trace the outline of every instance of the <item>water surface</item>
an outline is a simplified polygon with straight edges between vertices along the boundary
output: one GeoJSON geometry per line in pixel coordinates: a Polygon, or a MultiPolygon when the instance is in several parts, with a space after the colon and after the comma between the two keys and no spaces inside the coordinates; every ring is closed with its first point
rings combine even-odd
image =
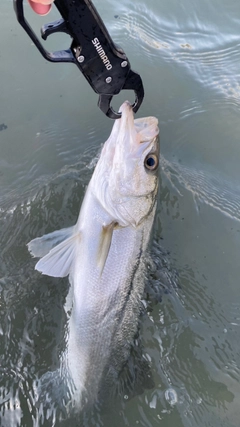
{"type": "MultiPolygon", "coordinates": [[[[151,369],[152,384],[143,383],[131,397],[124,391],[112,404],[104,408],[94,408],[91,413],[60,422],[60,418],[41,416],[35,405],[34,390],[37,381],[44,373],[58,368],[60,355],[65,345],[67,319],[63,308],[68,289],[68,281],[44,277],[34,270],[35,262],[28,253],[26,243],[32,238],[75,223],[86,186],[92,174],[91,162],[110,133],[112,122],[97,109],[97,98],[75,66],[46,63],[15,19],[11,1],[2,0],[0,8],[1,25],[0,104],[0,335],[1,380],[0,385],[0,417],[2,426],[72,425],[91,426],[122,426],[239,427],[240,371],[240,290],[239,285],[240,205],[240,146],[239,142],[240,126],[240,8],[236,1],[223,2],[158,0],[113,2],[109,0],[94,1],[114,40],[125,49],[133,68],[142,75],[146,95],[138,116],[154,115],[159,118],[161,138],[161,157],[159,202],[150,250],[145,297],[145,310],[140,320],[139,338],[142,343],[144,357],[151,369]]],[[[67,36],[56,35],[47,43],[50,49],[68,48],[67,36]]],[[[27,16],[36,30],[44,23],[55,19],[56,13],[41,19],[29,11],[27,16]]],[[[128,366],[137,362],[132,354],[128,366]]]]}

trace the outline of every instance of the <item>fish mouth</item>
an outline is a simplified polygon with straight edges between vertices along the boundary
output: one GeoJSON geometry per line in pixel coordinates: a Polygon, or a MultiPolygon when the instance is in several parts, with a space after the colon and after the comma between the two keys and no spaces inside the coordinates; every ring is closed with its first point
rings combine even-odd
{"type": "Polygon", "coordinates": [[[132,117],[133,115],[133,113],[132,106],[129,101],[125,101],[120,107],[119,112],[120,112],[124,115],[126,114],[124,113],[131,111],[132,113],[132,117]]]}
{"type": "Polygon", "coordinates": [[[126,154],[132,151],[136,145],[137,136],[137,132],[134,125],[134,114],[131,105],[129,101],[125,101],[121,106],[119,110],[122,114],[120,119],[116,119],[110,136],[108,142],[109,140],[109,144],[112,148],[114,147],[123,150],[126,154]]]}
{"type": "Polygon", "coordinates": [[[125,135],[127,136],[131,146],[136,148],[138,145],[138,147],[144,143],[144,145],[149,145],[145,143],[150,143],[154,141],[159,134],[158,121],[156,117],[151,116],[140,118],[134,119],[134,115],[133,111],[132,106],[129,101],[125,101],[121,106],[119,110],[122,114],[122,117],[117,121],[118,129],[117,128],[118,135],[125,135]]]}
{"type": "Polygon", "coordinates": [[[115,123],[117,124],[119,129],[117,130],[120,132],[128,132],[134,130],[134,115],[133,111],[132,106],[129,101],[125,101],[121,106],[119,110],[122,114],[121,118],[117,120],[116,121],[115,123]]]}

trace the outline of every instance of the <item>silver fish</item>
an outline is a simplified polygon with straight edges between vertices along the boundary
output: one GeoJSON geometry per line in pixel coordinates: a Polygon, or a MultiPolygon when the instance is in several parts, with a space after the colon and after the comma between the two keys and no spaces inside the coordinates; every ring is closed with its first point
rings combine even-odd
{"type": "Polygon", "coordinates": [[[84,198],[76,225],[70,228],[57,231],[33,240],[27,246],[32,255],[40,258],[35,268],[42,273],[50,276],[59,277],[69,276],[71,287],[69,292],[72,308],[69,324],[69,334],[66,352],[62,360],[65,369],[73,382],[72,399],[80,408],[85,401],[95,401],[100,385],[105,377],[115,379],[122,364],[127,360],[131,343],[137,328],[141,297],[144,289],[143,277],[140,277],[143,254],[147,247],[155,213],[158,185],[158,176],[157,172],[159,161],[158,130],[158,120],[154,117],[135,119],[129,102],[125,102],[121,107],[122,117],[115,122],[110,136],[103,146],[102,151],[84,198]]]}

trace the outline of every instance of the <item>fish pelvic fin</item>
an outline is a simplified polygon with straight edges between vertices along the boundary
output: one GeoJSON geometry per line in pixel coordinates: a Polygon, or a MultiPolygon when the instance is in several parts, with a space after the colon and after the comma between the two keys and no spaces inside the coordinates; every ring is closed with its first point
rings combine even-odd
{"type": "Polygon", "coordinates": [[[35,269],[43,274],[54,277],[64,277],[68,275],[74,258],[76,245],[80,240],[80,233],[74,233],[74,227],[65,230],[59,230],[44,236],[40,238],[35,239],[28,244],[28,247],[31,253],[35,256],[46,253],[46,250],[50,248],[46,255],[45,255],[36,263],[35,269]],[[56,245],[57,240],[58,241],[62,242],[56,245]]]}
{"type": "Polygon", "coordinates": [[[111,223],[107,225],[102,227],[102,231],[101,234],[100,239],[97,256],[97,264],[100,271],[101,276],[107,259],[111,244],[112,239],[113,231],[119,226],[117,222],[111,222],[111,223]]]}

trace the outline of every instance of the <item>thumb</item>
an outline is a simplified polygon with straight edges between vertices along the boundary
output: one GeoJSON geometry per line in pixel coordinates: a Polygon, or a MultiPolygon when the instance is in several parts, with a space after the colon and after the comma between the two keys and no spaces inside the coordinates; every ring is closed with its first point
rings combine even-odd
{"type": "Polygon", "coordinates": [[[36,3],[35,1],[29,0],[28,1],[31,7],[34,11],[35,12],[40,15],[44,15],[48,14],[51,9],[51,4],[46,4],[36,3]]]}

